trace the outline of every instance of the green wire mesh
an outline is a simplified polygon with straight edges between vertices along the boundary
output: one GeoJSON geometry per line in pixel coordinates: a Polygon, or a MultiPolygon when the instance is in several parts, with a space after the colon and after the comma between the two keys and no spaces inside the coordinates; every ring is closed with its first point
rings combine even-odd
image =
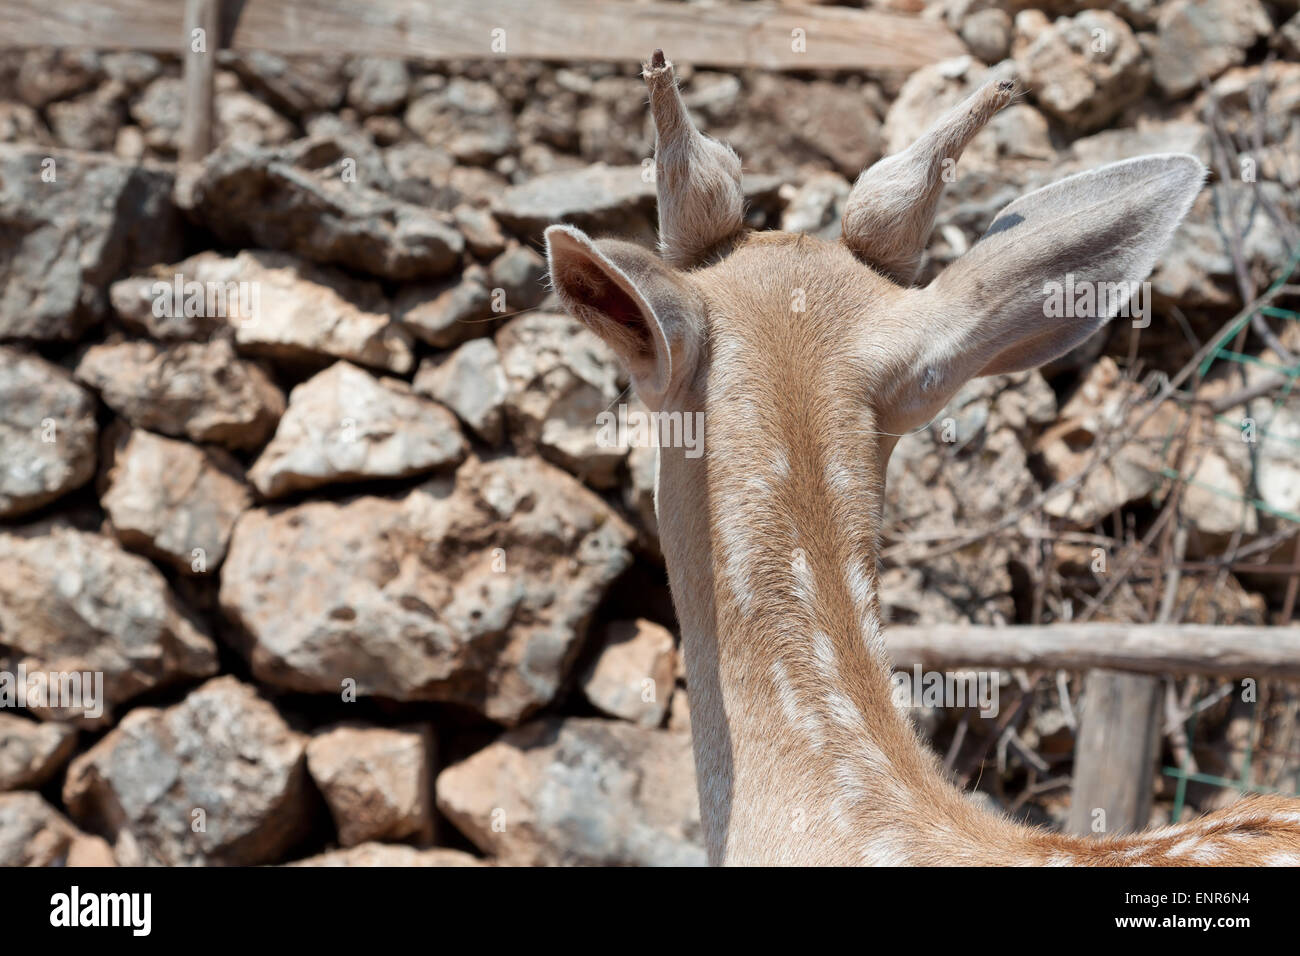
{"type": "MultiPolygon", "coordinates": [[[[1241,757],[1241,773],[1235,778],[1190,770],[1190,765],[1195,747],[1198,714],[1193,714],[1185,723],[1188,744],[1182,765],[1162,767],[1162,774],[1177,780],[1171,815],[1172,822],[1178,822],[1186,806],[1189,783],[1196,783],[1246,793],[1276,793],[1300,796],[1300,753],[1281,754],[1289,761],[1290,788],[1271,787],[1251,780],[1262,724],[1260,715],[1263,695],[1262,690],[1244,745],[1238,752],[1241,757]]],[[[1232,362],[1260,367],[1282,373],[1286,380],[1279,384],[1273,406],[1274,416],[1291,395],[1300,373],[1300,363],[1287,367],[1227,348],[1226,343],[1236,338],[1257,313],[1270,318],[1300,322],[1300,312],[1268,305],[1264,305],[1244,313],[1222,339],[1223,343],[1205,358],[1198,369],[1200,380],[1204,378],[1216,361],[1232,362]]],[[[1300,523],[1300,514],[1277,508],[1262,500],[1198,482],[1172,469],[1166,468],[1160,472],[1168,479],[1202,487],[1229,500],[1251,505],[1258,510],[1281,520],[1300,523]]],[[[1268,290],[1273,292],[1290,281],[1300,263],[1298,251],[1281,275],[1268,290]]],[[[1290,436],[1271,435],[1265,430],[1258,433],[1259,440],[1269,438],[1296,447],[1300,455],[1300,442],[1290,436]]],[[[1241,423],[1226,415],[1217,415],[1214,420],[1236,427],[1241,423]]]]}

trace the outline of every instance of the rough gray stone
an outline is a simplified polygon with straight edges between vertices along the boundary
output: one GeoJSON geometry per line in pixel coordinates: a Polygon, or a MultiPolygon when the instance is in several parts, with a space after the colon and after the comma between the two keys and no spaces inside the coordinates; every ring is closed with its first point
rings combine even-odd
{"type": "Polygon", "coordinates": [[[492,445],[499,443],[504,433],[505,401],[508,394],[508,384],[496,345],[491,339],[475,339],[461,346],[452,353],[422,362],[414,382],[414,390],[428,395],[454,411],[480,438],[492,445]]]}
{"type": "Polygon", "coordinates": [[[0,517],[10,517],[39,508],[87,482],[94,473],[96,458],[96,407],[93,397],[73,381],[66,371],[40,358],[8,347],[0,347],[0,448],[4,448],[0,466],[0,517]]]}
{"type": "Polygon", "coordinates": [[[198,575],[214,573],[225,556],[228,541],[237,517],[252,504],[251,492],[242,479],[242,470],[234,459],[219,449],[208,450],[138,429],[121,428],[113,435],[101,503],[119,540],[127,547],[161,559],[185,574],[198,575]]]}
{"type": "Polygon", "coordinates": [[[602,712],[650,728],[660,726],[668,710],[673,692],[677,667],[675,646],[672,635],[666,628],[647,620],[613,621],[606,629],[603,646],[582,678],[581,685],[586,698],[602,712]]]}
{"type": "Polygon", "coordinates": [[[535,449],[543,456],[600,489],[616,485],[618,468],[627,455],[627,448],[604,440],[607,436],[597,419],[605,410],[617,415],[615,405],[625,386],[618,361],[611,349],[578,320],[563,314],[535,312],[515,317],[498,332],[496,339],[508,385],[507,413],[510,430],[520,448],[535,449]]]}
{"type": "Polygon", "coordinates": [[[106,404],[133,425],[200,442],[211,442],[235,449],[261,447],[284,411],[284,396],[257,364],[237,358],[230,343],[222,338],[206,343],[183,343],[165,347],[142,341],[120,342],[93,346],[83,355],[75,373],[78,380],[98,391],[106,404]]]}
{"type": "Polygon", "coordinates": [[[271,499],[296,491],[338,482],[382,478],[402,478],[457,464],[464,458],[468,448],[453,415],[440,405],[413,393],[410,386],[399,380],[377,378],[351,364],[339,361],[294,389],[275,435],[249,471],[249,478],[262,494],[271,499]]]}
{"type": "Polygon", "coordinates": [[[438,808],[474,843],[497,862],[513,865],[620,865],[661,866],[705,865],[706,857],[701,838],[690,736],[613,721],[585,718],[551,719],[512,730],[484,749],[439,773],[436,789],[438,808]],[[504,828],[493,825],[500,815],[504,811],[504,828]]]}
{"type": "Polygon", "coordinates": [[[294,867],[475,867],[488,865],[481,860],[463,851],[440,847],[421,850],[411,846],[370,842],[350,848],[331,851],[289,864],[294,867]]]}
{"type": "Polygon", "coordinates": [[[1257,0],[1171,0],[1161,6],[1157,21],[1157,34],[1152,57],[1155,81],[1168,97],[1179,97],[1194,90],[1205,80],[1211,80],[1230,67],[1243,64],[1248,48],[1272,32],[1272,23],[1264,6],[1257,0]]]}
{"type": "Polygon", "coordinates": [[[405,700],[442,700],[466,704],[503,723],[514,723],[552,700],[562,684],[591,614],[606,588],[629,564],[632,532],[605,503],[567,475],[535,459],[505,458],[484,462],[471,459],[451,479],[438,479],[398,499],[363,497],[344,503],[310,502],[289,509],[246,512],[237,525],[222,577],[220,600],[224,612],[249,636],[248,655],[257,679],[290,690],[336,694],[351,679],[358,694],[405,700]]]}
{"type": "Polygon", "coordinates": [[[38,794],[29,792],[0,794],[0,867],[110,867],[115,865],[111,848],[101,838],[83,833],[38,794]]]}
{"type": "Polygon", "coordinates": [[[181,704],[164,709],[146,707],[134,709],[100,742],[72,762],[62,792],[72,817],[108,835],[120,865],[254,865],[273,862],[300,837],[309,823],[307,778],[304,756],[306,737],[289,729],[273,706],[232,676],[213,679],[190,693],[181,704]]]}
{"type": "Polygon", "coordinates": [[[485,269],[473,264],[457,276],[427,284],[410,284],[399,292],[393,304],[394,313],[400,323],[415,336],[437,348],[450,348],[478,335],[486,334],[493,326],[486,321],[493,317],[493,299],[485,269]]]}
{"type": "Polygon", "coordinates": [[[83,700],[44,701],[55,706],[27,706],[40,717],[74,718],[85,726],[102,726],[111,719],[113,711],[142,692],[211,675],[217,670],[216,646],[188,619],[172,597],[165,578],[148,560],[125,551],[109,537],[56,526],[34,534],[0,533],[0,632],[4,637],[0,669],[14,673],[20,665],[29,673],[102,674],[102,687],[83,687],[83,700]]]}
{"type": "Polygon", "coordinates": [[[72,755],[76,750],[77,730],[70,725],[51,722],[38,722],[18,716],[0,712],[0,791],[41,787],[72,755]]]}
{"type": "Polygon", "coordinates": [[[172,186],[171,173],[160,167],[124,163],[112,157],[0,144],[0,234],[4,235],[4,256],[0,258],[0,339],[71,340],[102,318],[107,308],[107,285],[126,269],[175,258],[180,248],[179,221],[169,197],[172,186]]]}
{"type": "Polygon", "coordinates": [[[318,263],[336,264],[393,280],[432,278],[455,269],[465,244],[448,216],[391,197],[367,185],[348,164],[351,156],[346,145],[333,139],[309,138],[278,149],[242,150],[224,147],[215,151],[196,169],[185,171],[176,183],[177,204],[226,243],[290,251],[318,263]]]}
{"type": "Polygon", "coordinates": [[[341,845],[348,847],[381,840],[428,842],[433,835],[432,788],[433,737],[428,726],[398,729],[340,726],[315,735],[307,746],[307,763],[310,774],[325,798],[336,825],[341,845]]]}

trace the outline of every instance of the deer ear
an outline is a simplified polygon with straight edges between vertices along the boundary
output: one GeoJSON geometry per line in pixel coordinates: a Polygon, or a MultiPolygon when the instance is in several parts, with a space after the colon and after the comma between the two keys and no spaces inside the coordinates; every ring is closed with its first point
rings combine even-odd
{"type": "Polygon", "coordinates": [[[896,394],[887,396],[881,407],[897,404],[899,432],[926,422],[968,378],[1036,368],[1074,348],[1118,314],[1130,314],[1130,305],[1150,306],[1140,287],[1200,190],[1207,170],[1191,155],[1168,154],[1139,157],[1076,175],[1019,198],[1000,212],[982,238],[928,287],[908,296],[915,311],[911,348],[905,350],[910,367],[896,394]]]}
{"type": "Polygon", "coordinates": [[[552,285],[566,310],[612,347],[627,369],[641,397],[652,406],[658,405],[674,380],[681,380],[693,366],[704,309],[702,299],[689,280],[642,247],[617,240],[594,241],[573,226],[551,226],[545,233],[552,285]]]}

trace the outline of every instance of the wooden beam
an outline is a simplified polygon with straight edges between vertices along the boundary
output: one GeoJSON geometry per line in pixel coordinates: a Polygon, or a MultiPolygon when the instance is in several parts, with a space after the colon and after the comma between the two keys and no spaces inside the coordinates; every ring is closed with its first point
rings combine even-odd
{"type": "Polygon", "coordinates": [[[983,627],[948,625],[916,627],[892,626],[886,629],[886,644],[896,667],[910,668],[917,664],[928,669],[950,669],[964,666],[998,668],[1021,667],[1079,670],[1102,668],[1149,674],[1208,674],[1233,677],[1263,677],[1300,680],[1300,627],[1100,624],[1090,623],[1035,626],[983,627]]]}
{"type": "Polygon", "coordinates": [[[215,68],[220,37],[220,0],[186,0],[182,53],[184,76],[184,110],[180,133],[179,156],[181,162],[199,162],[212,150],[213,142],[215,68]]]}
{"type": "Polygon", "coordinates": [[[1151,809],[1154,777],[1159,743],[1159,720],[1162,682],[1144,675],[1098,669],[1089,672],[1080,704],[1080,724],[1075,750],[1071,803],[1066,828],[1072,834],[1102,836],[1140,831],[1146,827],[1151,809]]]}
{"type": "MultiPolygon", "coordinates": [[[[264,50],[287,54],[366,54],[433,59],[498,57],[641,62],[657,47],[679,62],[724,67],[906,71],[967,52],[963,44],[943,23],[907,15],[838,7],[804,7],[769,3],[702,5],[662,2],[642,3],[578,0],[394,0],[240,0],[232,5],[230,32],[225,45],[234,50],[264,50]]],[[[173,52],[184,25],[185,5],[174,0],[0,0],[0,49],[53,45],[173,52]]]]}

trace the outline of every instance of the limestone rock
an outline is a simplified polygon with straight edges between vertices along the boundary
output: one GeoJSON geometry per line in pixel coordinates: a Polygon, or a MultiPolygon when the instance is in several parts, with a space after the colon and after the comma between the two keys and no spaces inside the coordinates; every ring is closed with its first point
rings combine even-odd
{"type": "Polygon", "coordinates": [[[187,619],[175,602],[161,573],[148,560],[124,551],[108,537],[56,526],[40,534],[0,533],[0,631],[8,656],[0,670],[66,674],[102,673],[102,699],[98,687],[84,686],[82,702],[59,700],[52,708],[29,706],[40,717],[76,718],[86,726],[102,726],[119,706],[142,693],[180,682],[209,676],[217,670],[216,646],[187,619]]]}
{"type": "Polygon", "coordinates": [[[852,186],[845,178],[834,172],[822,172],[809,177],[799,186],[790,188],[788,201],[779,225],[783,231],[807,233],[829,241],[835,241],[840,237],[843,211],[852,186]]]}
{"type": "Polygon", "coordinates": [[[121,83],[109,82],[77,98],[53,103],[47,109],[51,129],[59,144],[70,149],[89,151],[111,151],[124,118],[121,100],[126,92],[121,83]]]}
{"type": "Polygon", "coordinates": [[[29,792],[0,794],[0,866],[9,867],[29,866],[110,867],[115,865],[111,849],[103,839],[83,833],[38,794],[29,792]]]}
{"type": "Polygon", "coordinates": [[[535,312],[513,318],[495,335],[508,385],[507,411],[511,432],[523,448],[531,449],[600,489],[616,485],[618,468],[628,450],[609,441],[597,418],[617,402],[623,390],[622,372],[612,350],[580,322],[565,314],[535,312]]]}
{"type": "Polygon", "coordinates": [[[272,439],[249,471],[249,478],[268,499],[335,482],[380,478],[402,478],[460,462],[468,449],[453,414],[438,404],[413,393],[410,386],[397,379],[379,379],[346,362],[338,362],[292,390],[289,403],[272,439]]]}
{"type": "Polygon", "coordinates": [[[223,560],[236,518],[252,504],[251,493],[243,481],[238,462],[218,449],[208,450],[141,430],[120,429],[113,437],[113,450],[109,460],[101,502],[116,535],[126,546],[164,560],[186,574],[213,573],[223,560]]]}
{"type": "Polygon", "coordinates": [[[489,259],[503,251],[506,243],[498,225],[490,211],[462,204],[453,209],[455,224],[463,236],[471,252],[481,259],[489,259]]]}
{"type": "Polygon", "coordinates": [[[206,251],[176,264],[154,268],[149,275],[115,283],[110,294],[117,314],[129,323],[165,340],[207,338],[211,331],[227,325],[234,328],[235,341],[242,351],[289,361],[318,361],[328,356],[405,374],[414,365],[407,332],[390,319],[387,301],[377,283],[353,278],[337,270],[318,267],[286,253],[244,250],[231,257],[206,251]],[[201,296],[204,304],[202,317],[191,317],[191,302],[201,296]]]}
{"type": "Polygon", "coordinates": [[[277,145],[289,142],[295,135],[294,126],[263,101],[241,90],[218,90],[214,99],[216,138],[218,144],[229,144],[244,148],[257,148],[277,145]]]}
{"type": "Polygon", "coordinates": [[[462,851],[440,847],[421,849],[404,845],[369,842],[351,848],[335,850],[288,864],[294,867],[478,867],[487,865],[480,859],[462,851]]]}
{"type": "Polygon", "coordinates": [[[849,80],[799,79],[774,73],[760,73],[752,78],[752,89],[746,105],[756,120],[709,131],[733,146],[752,168],[776,169],[781,167],[762,162],[774,152],[794,159],[802,165],[829,166],[842,175],[853,178],[882,155],[882,130],[877,108],[883,105],[877,88],[869,84],[859,87],[849,80]]]}
{"type": "Polygon", "coordinates": [[[1087,10],[1072,18],[1062,18],[1049,25],[1041,13],[1030,10],[1016,16],[1015,60],[1024,79],[1042,108],[1073,128],[1083,131],[1099,128],[1143,94],[1151,75],[1141,47],[1127,23],[1108,11],[1087,10]]]}
{"type": "Polygon", "coordinates": [[[1056,419],[1055,395],[1037,370],[1014,375],[979,378],[967,383],[927,427],[900,439],[889,462],[886,484],[886,523],[907,529],[894,553],[894,563],[905,567],[885,569],[881,591],[888,620],[907,623],[935,623],[965,620],[991,624],[1013,620],[1015,611],[1009,565],[1012,555],[1006,545],[993,538],[957,553],[931,558],[923,557],[933,543],[926,538],[950,536],[957,529],[989,527],[1012,509],[1031,500],[1039,490],[1028,464],[1028,449],[1035,434],[1056,419]]]}
{"type": "Polygon", "coordinates": [[[1009,49],[1012,37],[1012,22],[1006,11],[996,8],[987,8],[978,11],[967,17],[962,23],[960,29],[960,36],[974,55],[985,63],[995,63],[1001,61],[1006,55],[1009,49]]]}
{"type": "Polygon", "coordinates": [[[21,59],[14,82],[14,89],[20,99],[31,107],[42,108],[54,101],[71,97],[93,86],[103,76],[103,66],[100,54],[92,50],[42,47],[25,51],[18,55],[21,59]]]}
{"type": "Polygon", "coordinates": [[[533,308],[543,301],[547,293],[545,282],[547,275],[547,262],[535,251],[527,246],[515,245],[500,255],[491,263],[488,279],[489,284],[493,291],[500,289],[504,294],[505,311],[513,313],[533,308]]]}
{"type": "Polygon", "coordinates": [[[224,147],[212,152],[198,169],[184,171],[176,185],[176,201],[193,218],[231,245],[260,247],[293,252],[317,263],[341,265],[395,281],[437,277],[456,268],[465,243],[446,215],[393,198],[371,187],[355,171],[356,160],[346,143],[316,136],[279,148],[248,150],[224,147]]]}
{"type": "Polygon", "coordinates": [[[390,112],[399,108],[405,101],[409,92],[410,78],[405,61],[398,58],[374,57],[362,57],[353,60],[349,68],[350,80],[347,91],[347,102],[364,115],[390,112]]]}
{"type": "Polygon", "coordinates": [[[274,861],[300,837],[308,821],[307,780],[304,757],[306,737],[288,728],[273,706],[232,676],[213,679],[190,693],[180,704],[164,709],[145,707],[134,709],[101,741],[71,763],[62,796],[73,817],[108,835],[121,865],[255,865],[274,861]]]}
{"type": "MultiPolygon", "coordinates": [[[[571,223],[594,234],[616,234],[653,244],[655,235],[656,188],[653,181],[648,181],[641,165],[612,166],[597,162],[589,166],[537,176],[507,189],[496,198],[492,213],[501,224],[522,238],[538,238],[547,226],[560,222],[571,223]]],[[[752,201],[776,190],[781,183],[774,176],[742,178],[742,187],[747,198],[752,201]]]]}
{"type": "Polygon", "coordinates": [[[100,154],[76,153],[25,146],[0,145],[0,232],[5,235],[5,255],[0,258],[0,339],[72,340],[103,317],[106,310],[106,288],[124,269],[175,258],[180,246],[179,221],[169,196],[172,186],[171,173],[160,167],[128,163],[100,154]]]}
{"type": "Polygon", "coordinates": [[[315,56],[291,57],[268,51],[223,51],[219,54],[222,65],[230,68],[250,89],[262,94],[276,107],[294,116],[337,110],[344,98],[345,78],[336,58],[315,56]]]}
{"type": "Polygon", "coordinates": [[[438,807],[465,835],[496,861],[512,865],[704,865],[706,857],[701,838],[690,738],[683,734],[590,718],[546,719],[509,732],[483,750],[441,772],[436,783],[438,807]]]}
{"type": "Polygon", "coordinates": [[[0,143],[15,143],[47,145],[53,142],[51,134],[37,112],[24,104],[9,102],[0,102],[0,143]]]}
{"type": "Polygon", "coordinates": [[[560,222],[569,222],[591,232],[639,235],[651,233],[656,205],[655,183],[646,181],[641,166],[613,166],[597,163],[586,167],[539,176],[509,188],[499,197],[493,214],[508,229],[522,236],[539,236],[547,226],[560,222]]]}
{"type": "Polygon", "coordinates": [[[1037,448],[1054,480],[1063,482],[1081,473],[1093,458],[1098,459],[1082,482],[1060,492],[1043,503],[1045,512],[1079,526],[1092,526],[1116,509],[1148,496],[1161,482],[1159,471],[1162,461],[1158,444],[1152,448],[1152,442],[1164,434],[1170,423],[1168,416],[1159,416],[1143,427],[1141,434],[1106,455],[1097,448],[1097,442],[1112,440],[1113,436],[1132,427],[1129,423],[1137,414],[1134,403],[1141,398],[1141,385],[1124,382],[1118,366],[1108,357],[1103,357],[1088,373],[1077,390],[1061,410],[1059,420],[1041,436],[1037,448]]]}
{"type": "Polygon", "coordinates": [[[40,787],[72,756],[76,749],[77,731],[69,725],[51,722],[41,723],[0,711],[0,791],[40,787]]]}
{"type": "Polygon", "coordinates": [[[337,694],[344,680],[354,679],[357,693],[401,700],[443,700],[466,704],[499,721],[511,724],[553,699],[571,663],[589,617],[607,587],[629,564],[632,532],[604,502],[565,474],[535,459],[503,458],[463,463],[453,479],[437,479],[399,499],[361,497],[345,503],[311,502],[280,511],[247,511],[237,524],[222,577],[220,600],[225,613],[250,636],[248,654],[257,679],[290,690],[337,694]]]}
{"type": "Polygon", "coordinates": [[[502,439],[504,428],[505,402],[508,392],[508,384],[497,347],[492,339],[473,339],[447,355],[423,361],[413,383],[416,391],[428,395],[449,408],[484,441],[495,445],[502,439]]]}
{"type": "Polygon", "coordinates": [[[639,527],[645,537],[644,543],[651,552],[657,552],[659,531],[654,499],[657,478],[659,449],[651,444],[639,444],[630,448],[627,461],[630,482],[624,486],[623,492],[624,503],[637,518],[639,527]]]}
{"type": "Polygon", "coordinates": [[[1237,308],[1240,294],[1236,285],[1234,264],[1222,210],[1231,202],[1241,213],[1241,256],[1248,268],[1264,276],[1289,255],[1289,241],[1279,225],[1266,215],[1245,216],[1244,210],[1254,203],[1257,190],[1286,215],[1294,216],[1297,205],[1293,193],[1275,182],[1242,183],[1235,182],[1217,182],[1198,196],[1187,217],[1175,232],[1150,277],[1152,290],[1158,298],[1174,302],[1183,308],[1237,308]]]}
{"type": "MultiPolygon", "coordinates": [[[[254,148],[274,146],[288,142],[294,135],[294,126],[264,102],[248,94],[230,82],[222,83],[220,74],[214,97],[213,137],[217,144],[240,148],[254,148]]],[[[130,114],[142,131],[147,145],[158,153],[171,155],[179,151],[185,107],[184,81],[181,77],[163,76],[152,81],[131,105],[130,114]]],[[[235,77],[226,75],[227,81],[233,81],[235,77]]]]}
{"type": "Polygon", "coordinates": [[[433,826],[431,792],[433,752],[433,739],[429,727],[402,729],[341,726],[315,735],[307,746],[307,768],[325,798],[335,822],[341,844],[346,848],[372,841],[413,839],[417,843],[432,839],[433,826]]]}
{"type": "Polygon", "coordinates": [[[1248,50],[1261,38],[1272,33],[1272,23],[1264,6],[1257,0],[1171,0],[1161,6],[1157,21],[1157,33],[1153,54],[1155,81],[1169,97],[1178,97],[1196,89],[1203,80],[1211,80],[1230,67],[1242,64],[1248,50]]]}
{"type": "Polygon", "coordinates": [[[493,317],[492,295],[487,283],[487,273],[481,266],[472,265],[456,276],[426,284],[411,284],[400,290],[394,302],[394,313],[404,328],[420,339],[437,348],[451,348],[477,335],[484,334],[492,327],[485,321],[493,317]]]}
{"type": "Polygon", "coordinates": [[[77,379],[99,392],[105,403],[134,426],[236,449],[257,448],[264,443],[284,410],[284,396],[257,364],[237,358],[230,343],[222,338],[206,343],[184,343],[163,347],[147,341],[126,341],[92,346],[82,357],[75,372],[77,379]]]}
{"type": "Polygon", "coordinates": [[[669,707],[675,683],[676,652],[672,635],[666,628],[647,620],[615,621],[606,629],[604,645],[582,679],[582,689],[588,700],[602,712],[651,728],[660,726],[669,707]]]}
{"type": "Polygon", "coordinates": [[[441,89],[427,93],[412,100],[405,114],[406,125],[433,147],[444,147],[459,161],[471,164],[487,164],[511,151],[517,145],[510,106],[490,82],[454,77],[441,89]]]}
{"type": "Polygon", "coordinates": [[[73,381],[67,372],[38,357],[0,345],[0,448],[4,449],[0,472],[0,517],[9,517],[36,509],[87,482],[94,473],[96,458],[96,409],[93,397],[73,381]]]}

